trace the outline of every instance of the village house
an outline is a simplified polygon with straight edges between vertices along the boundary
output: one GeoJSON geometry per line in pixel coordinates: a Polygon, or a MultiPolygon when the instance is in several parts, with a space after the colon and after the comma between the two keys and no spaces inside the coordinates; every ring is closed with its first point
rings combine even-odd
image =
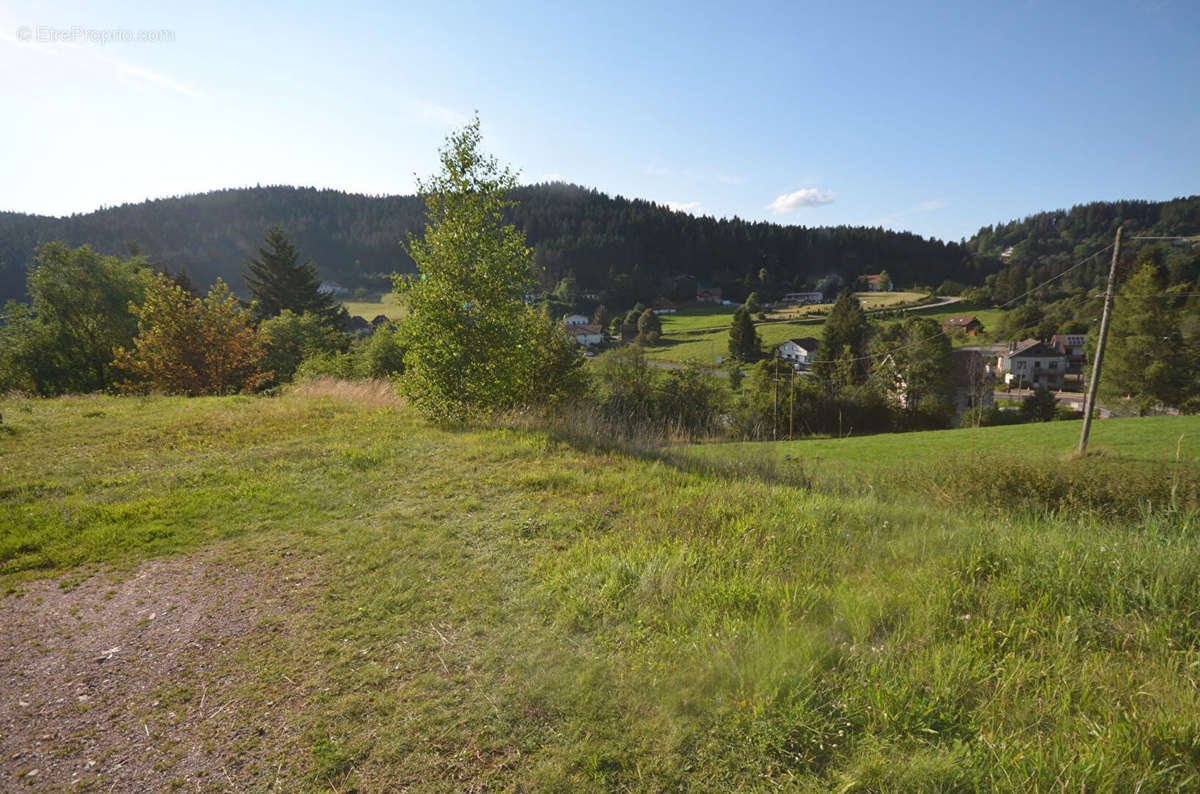
{"type": "Polygon", "coordinates": [[[714,287],[710,288],[697,288],[696,300],[699,302],[718,303],[722,303],[722,292],[721,288],[714,287]]]}
{"type": "Polygon", "coordinates": [[[942,323],[943,329],[947,332],[956,332],[971,336],[975,336],[978,333],[983,330],[983,324],[974,316],[956,316],[946,318],[942,323]]]}
{"type": "Polygon", "coordinates": [[[1018,343],[1011,343],[999,356],[997,366],[998,370],[1003,376],[1004,382],[1011,388],[1029,387],[1061,390],[1067,367],[1067,360],[1065,356],[1049,345],[1035,339],[1027,339],[1018,343]]]}
{"type": "Polygon", "coordinates": [[[1066,357],[1067,361],[1068,372],[1074,374],[1082,373],[1085,362],[1084,348],[1087,337],[1083,334],[1055,334],[1048,340],[1051,346],[1066,357]]]}
{"type": "Polygon", "coordinates": [[[588,347],[599,345],[603,343],[604,339],[603,329],[600,325],[586,324],[577,324],[575,325],[568,325],[566,329],[568,336],[575,340],[578,344],[588,347]]]}
{"type": "Polygon", "coordinates": [[[781,302],[785,304],[803,305],[818,304],[823,302],[825,296],[820,292],[791,292],[783,295],[781,302]]]}
{"type": "Polygon", "coordinates": [[[809,337],[789,339],[776,348],[781,359],[790,363],[798,370],[808,369],[810,360],[815,355],[820,343],[817,339],[809,337]]]}
{"type": "MultiPolygon", "coordinates": [[[[880,291],[882,288],[881,284],[882,280],[882,273],[878,274],[868,274],[861,277],[866,285],[868,291],[880,291]]],[[[888,285],[888,291],[892,289],[892,285],[888,285]]]]}
{"type": "Polygon", "coordinates": [[[345,296],[349,294],[350,290],[336,282],[330,281],[322,281],[318,288],[318,291],[339,297],[345,296]]]}
{"type": "Polygon", "coordinates": [[[655,315],[671,314],[676,313],[676,307],[674,303],[664,297],[658,297],[653,303],[651,308],[655,315]]]}
{"type": "Polygon", "coordinates": [[[569,328],[573,326],[586,326],[589,322],[589,318],[583,315],[577,314],[571,314],[564,317],[563,323],[569,328]]]}

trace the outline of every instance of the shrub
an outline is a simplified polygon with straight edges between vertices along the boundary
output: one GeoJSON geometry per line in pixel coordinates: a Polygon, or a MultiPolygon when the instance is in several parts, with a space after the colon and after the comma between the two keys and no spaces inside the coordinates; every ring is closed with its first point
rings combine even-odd
{"type": "Polygon", "coordinates": [[[117,349],[113,364],[133,377],[136,382],[125,386],[134,389],[148,388],[168,393],[193,396],[225,393],[261,387],[271,376],[261,368],[267,351],[263,341],[253,330],[249,311],[241,307],[226,285],[219,278],[204,299],[194,297],[165,275],[157,274],[150,279],[143,304],[132,309],[138,321],[138,332],[132,349],[117,349]]]}
{"type": "Polygon", "coordinates": [[[286,308],[277,316],[264,320],[259,327],[259,333],[266,347],[265,368],[271,370],[279,381],[290,381],[301,362],[305,359],[316,355],[346,352],[349,345],[349,338],[331,325],[327,319],[315,313],[297,314],[286,308]]]}

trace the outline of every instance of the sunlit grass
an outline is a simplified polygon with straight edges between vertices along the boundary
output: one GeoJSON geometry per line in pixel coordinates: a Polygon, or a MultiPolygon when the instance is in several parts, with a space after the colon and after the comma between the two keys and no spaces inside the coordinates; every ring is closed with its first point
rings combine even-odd
{"type": "MultiPolygon", "coordinates": [[[[246,550],[287,547],[323,585],[241,656],[247,677],[237,717],[252,732],[256,713],[284,713],[288,726],[254,772],[257,788],[269,788],[282,767],[281,790],[694,790],[933,791],[956,790],[1181,790],[1200,786],[1200,696],[1193,682],[1200,657],[1200,543],[1195,513],[1151,504],[1139,517],[1111,520],[1101,514],[999,509],[994,503],[901,497],[855,484],[941,456],[1009,454],[1053,461],[1067,449],[1075,423],[772,445],[719,445],[698,451],[747,465],[688,467],[686,458],[625,452],[617,445],[569,443],[557,432],[524,425],[445,430],[428,427],[400,403],[327,384],[273,398],[83,398],[0,401],[6,434],[0,435],[0,579],[19,590],[22,578],[232,543],[246,550]],[[785,460],[749,465],[769,454],[839,464],[828,484],[789,478],[785,460]]],[[[1172,463],[1181,433],[1180,458],[1194,456],[1195,419],[1097,422],[1095,448],[1131,467],[1172,463]]]]}
{"type": "Polygon", "coordinates": [[[407,307],[401,297],[391,292],[379,294],[374,300],[356,301],[342,301],[351,316],[358,316],[370,321],[377,316],[382,315],[393,321],[401,319],[407,315],[407,307]]]}

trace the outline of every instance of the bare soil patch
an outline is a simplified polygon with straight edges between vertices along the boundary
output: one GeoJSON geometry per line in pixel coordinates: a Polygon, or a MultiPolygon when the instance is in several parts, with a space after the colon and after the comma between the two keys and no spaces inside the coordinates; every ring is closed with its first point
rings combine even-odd
{"type": "Polygon", "coordinates": [[[261,778],[264,758],[288,742],[282,720],[239,697],[250,678],[237,657],[282,618],[308,600],[317,584],[308,564],[289,554],[251,560],[210,551],[148,562],[131,572],[100,571],[76,585],[71,578],[24,583],[18,593],[0,600],[0,790],[98,790],[138,791],[236,789],[248,778],[261,778]]]}

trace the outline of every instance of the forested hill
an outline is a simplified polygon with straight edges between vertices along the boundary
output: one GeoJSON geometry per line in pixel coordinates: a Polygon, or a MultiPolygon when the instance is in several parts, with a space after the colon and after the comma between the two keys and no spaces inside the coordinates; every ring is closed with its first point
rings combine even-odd
{"type": "MultiPolygon", "coordinates": [[[[621,305],[663,294],[684,297],[697,283],[674,278],[686,274],[701,286],[721,286],[731,298],[742,299],[765,267],[776,290],[814,288],[830,275],[850,284],[856,276],[886,269],[896,283],[937,285],[947,279],[977,285],[987,276],[1015,285],[1044,279],[1110,242],[1118,224],[1125,223],[1128,234],[1194,234],[1200,227],[1200,195],[1163,202],[1130,201],[1094,203],[983,228],[964,245],[870,227],[806,227],[690,216],[647,201],[610,196],[578,186],[554,183],[521,187],[510,220],[526,231],[547,288],[572,272],[580,289],[619,292],[621,305]]],[[[220,276],[239,292],[246,260],[272,224],[281,224],[303,254],[317,264],[323,277],[350,287],[385,288],[388,274],[414,268],[400,241],[423,228],[423,202],[416,196],[373,197],[312,188],[256,187],[149,201],[60,218],[0,212],[0,300],[23,297],[26,267],[39,241],[60,240],[122,255],[134,250],[172,271],[186,270],[197,284],[207,284],[220,276]]],[[[1107,265],[1101,256],[1071,274],[1070,283],[1088,287],[1101,281],[1107,265]]]]}
{"type": "MultiPolygon", "coordinates": [[[[859,275],[886,269],[897,283],[939,283],[948,277],[971,282],[981,275],[963,271],[966,253],[961,245],[876,228],[828,227],[817,228],[695,217],[643,200],[630,200],[571,185],[553,183],[520,188],[511,221],[525,230],[548,287],[571,271],[581,289],[603,290],[616,288],[647,300],[674,287],[680,293],[695,286],[672,278],[686,273],[702,286],[722,286],[735,298],[764,267],[777,287],[801,289],[833,274],[849,282],[859,275]]],[[[304,256],[316,262],[323,277],[350,287],[381,287],[388,282],[379,275],[414,268],[399,241],[423,228],[423,202],[415,196],[374,197],[307,188],[258,187],[147,201],[61,218],[0,212],[0,300],[23,296],[26,267],[38,242],[62,239],[73,245],[88,243],[101,252],[126,255],[133,249],[174,272],[185,268],[196,283],[207,284],[220,275],[236,290],[244,289],[241,275],[247,258],[272,224],[282,225],[304,256]]]]}
{"type": "MultiPolygon", "coordinates": [[[[1058,274],[1113,242],[1117,228],[1124,224],[1124,248],[1129,260],[1138,249],[1155,242],[1135,239],[1150,236],[1188,236],[1200,233],[1200,195],[1160,202],[1136,201],[1096,202],[1056,211],[1038,213],[1020,220],[984,227],[966,243],[978,272],[997,274],[995,296],[1000,300],[1023,291],[1028,283],[1037,283],[1058,274]]],[[[1065,278],[1065,286],[1090,287],[1102,284],[1109,266],[1109,257],[1098,255],[1065,278]]],[[[1171,283],[1189,280],[1189,273],[1165,273],[1171,283]]],[[[1187,263],[1193,256],[1174,258],[1176,263],[1187,263]]]]}

